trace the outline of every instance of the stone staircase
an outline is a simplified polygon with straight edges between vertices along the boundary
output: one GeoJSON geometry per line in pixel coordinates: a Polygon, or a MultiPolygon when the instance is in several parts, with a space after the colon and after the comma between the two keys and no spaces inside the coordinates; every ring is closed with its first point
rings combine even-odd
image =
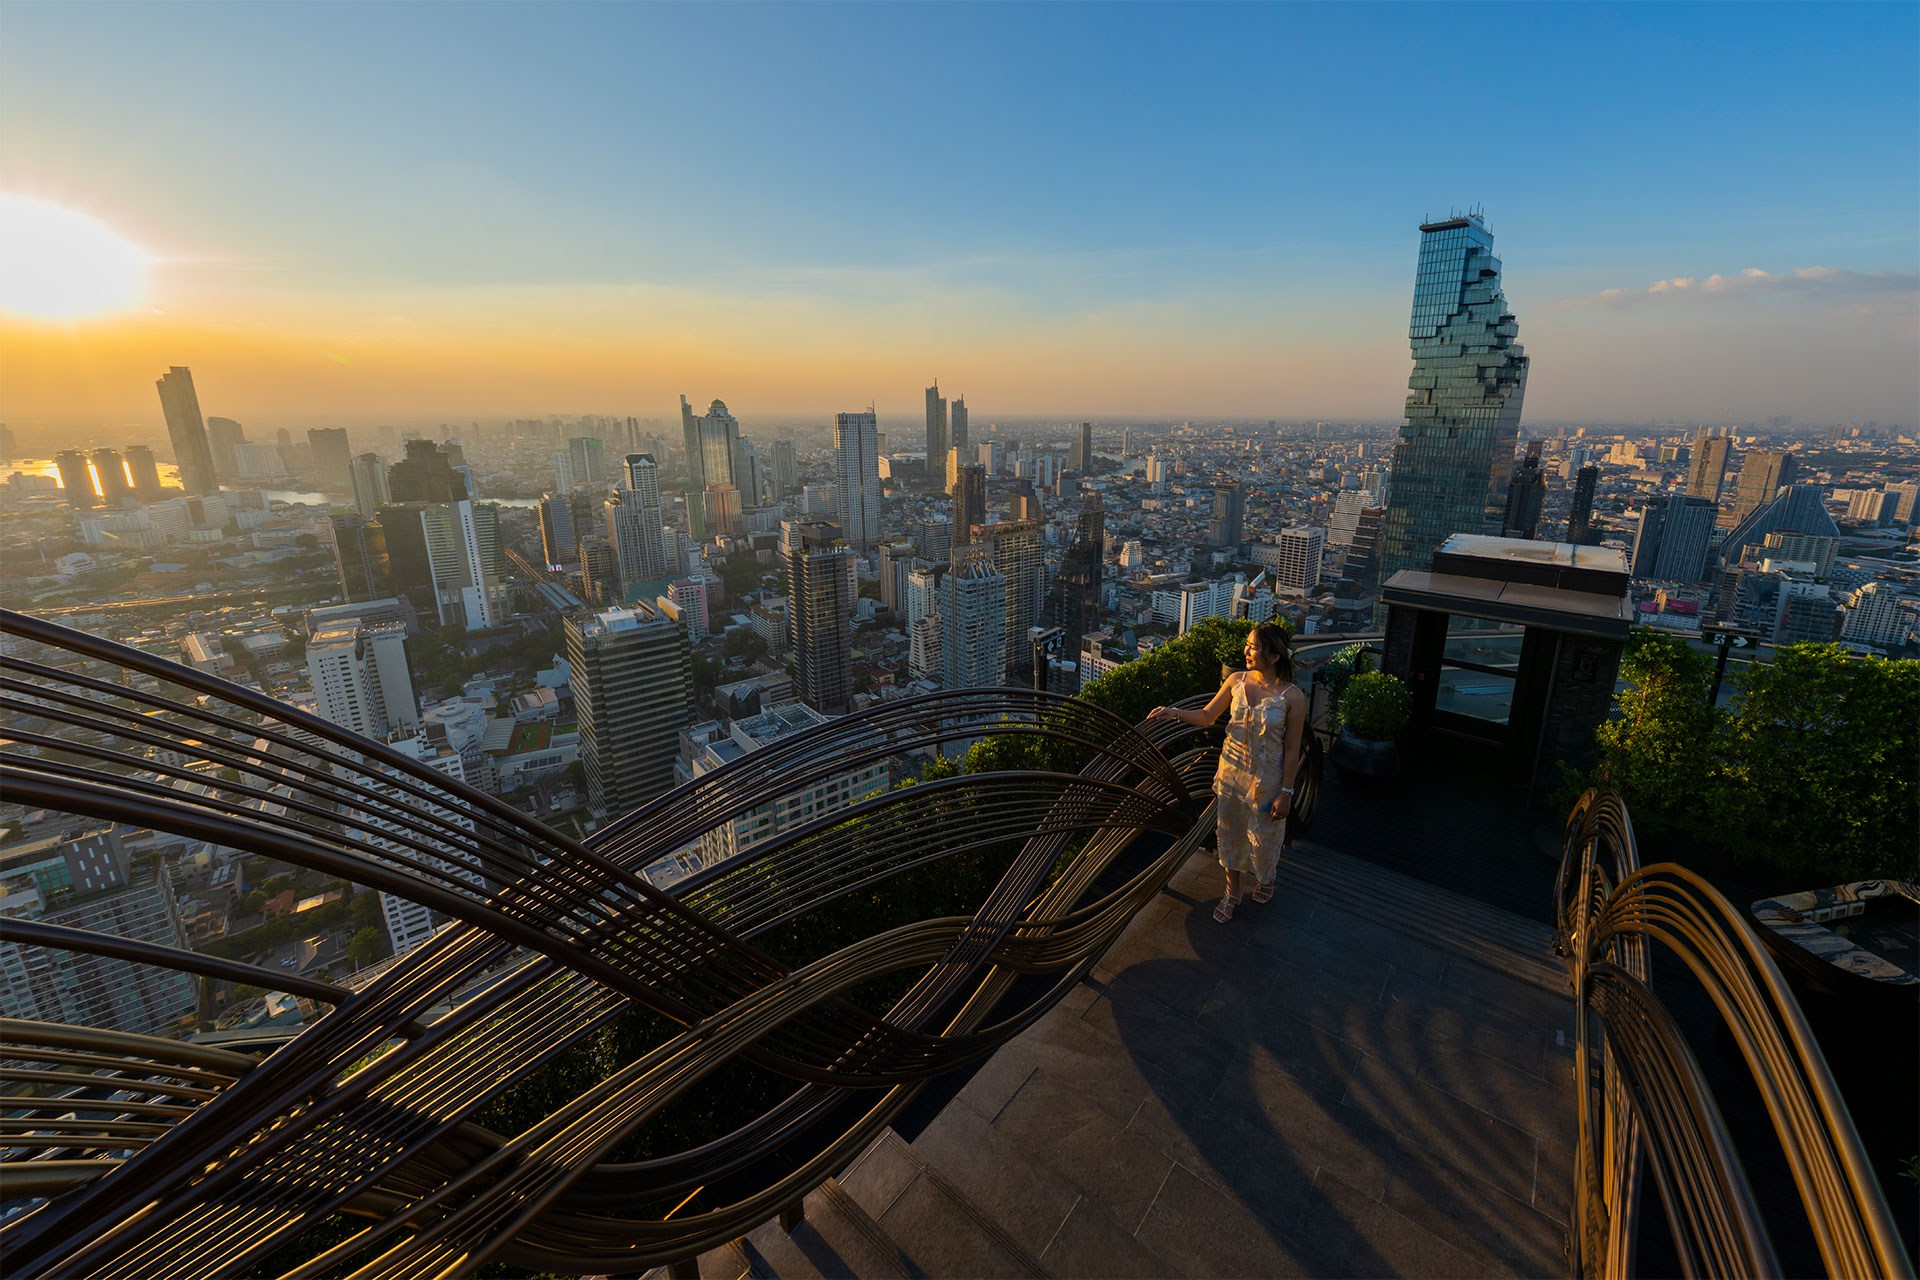
{"type": "Polygon", "coordinates": [[[1040,1023],[994,1055],[911,1143],[887,1131],[841,1177],[815,1191],[791,1234],[772,1222],[698,1260],[702,1277],[878,1277],[1420,1275],[1535,1275],[1563,1270],[1573,1124],[1570,1004],[1547,926],[1330,850],[1302,844],[1283,860],[1279,895],[1221,927],[1210,920],[1219,868],[1199,854],[1132,923],[1092,975],[1040,1023]]]}

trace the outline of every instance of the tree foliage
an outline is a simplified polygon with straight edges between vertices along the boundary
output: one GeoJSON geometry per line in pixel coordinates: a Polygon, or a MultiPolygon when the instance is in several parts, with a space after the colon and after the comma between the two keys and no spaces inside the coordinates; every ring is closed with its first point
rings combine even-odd
{"type": "Polygon", "coordinates": [[[1713,661],[1672,637],[1636,632],[1622,660],[1626,689],[1616,698],[1617,715],[1596,732],[1601,755],[1594,779],[1622,793],[1638,825],[1653,832],[1674,835],[1799,872],[1823,883],[1874,876],[1914,877],[1920,864],[1920,779],[1920,662],[1853,657],[1838,645],[1802,644],[1777,649],[1771,664],[1750,663],[1733,678],[1738,696],[1726,710],[1708,704],[1713,661]]]}

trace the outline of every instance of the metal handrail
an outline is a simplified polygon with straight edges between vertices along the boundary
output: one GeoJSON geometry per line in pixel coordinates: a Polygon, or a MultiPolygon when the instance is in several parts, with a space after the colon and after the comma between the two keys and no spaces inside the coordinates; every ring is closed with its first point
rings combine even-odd
{"type": "MultiPolygon", "coordinates": [[[[454,923],[351,987],[307,989],[336,1006],[261,1057],[82,1027],[0,1023],[0,1068],[11,1081],[0,1139],[0,1246],[11,1274],[167,1277],[258,1273],[316,1224],[346,1213],[363,1229],[286,1272],[400,1275],[469,1272],[493,1258],[548,1270],[632,1272],[686,1258],[766,1221],[845,1166],[932,1077],[987,1055],[1053,1007],[1211,830],[1210,748],[1200,732],[1170,721],[1131,725],[1081,700],[1015,689],[954,691],[885,704],[769,744],[576,842],[401,753],[249,689],[56,624],[2,611],[0,777],[13,797],[95,819],[129,822],[320,870],[430,904],[454,923]],[[836,774],[987,734],[1031,738],[1069,767],[969,774],[876,795],[761,844],[718,869],[661,891],[641,871],[756,806],[801,795],[836,774]],[[1005,872],[969,915],[909,922],[790,968],[757,945],[769,931],[908,872],[989,847],[1006,851],[1005,872]],[[472,1123],[477,1111],[628,1010],[660,1014],[679,1030],[520,1133],[495,1134],[472,1123]],[[628,1136],[735,1060],[784,1076],[792,1091],[735,1132],[672,1156],[621,1164],[612,1158],[628,1136]],[[862,1009],[844,993],[897,973],[915,980],[883,1015],[862,1009]],[[1103,873],[1148,835],[1156,841],[1128,861],[1117,888],[1103,873]],[[220,1064],[182,1082],[183,1060],[220,1064]]],[[[129,946],[79,929],[15,929],[17,941],[234,978],[259,971],[155,945],[129,946]]]]}
{"type": "Polygon", "coordinates": [[[1684,1271],[1693,1276],[1780,1275],[1780,1262],[1714,1094],[1682,1032],[1652,988],[1649,952],[1656,944],[1683,964],[1706,992],[1743,1057],[1781,1148],[1823,1263],[1832,1276],[1911,1276],[1913,1272],[1893,1217],[1818,1043],[1776,965],[1735,907],[1698,874],[1671,862],[1642,866],[1624,801],[1612,791],[1589,789],[1568,816],[1556,889],[1556,949],[1565,959],[1576,1005],[1576,1080],[1580,1082],[1570,1257],[1573,1276],[1631,1276],[1644,1186],[1650,1180],[1664,1208],[1684,1271]]]}

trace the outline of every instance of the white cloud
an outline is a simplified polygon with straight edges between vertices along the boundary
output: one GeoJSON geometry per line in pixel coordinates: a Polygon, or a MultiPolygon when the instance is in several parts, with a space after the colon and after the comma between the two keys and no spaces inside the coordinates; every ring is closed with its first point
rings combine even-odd
{"type": "Polygon", "coordinates": [[[1757,267],[1746,267],[1734,275],[1713,274],[1706,277],[1675,277],[1657,280],[1641,290],[1615,288],[1550,303],[1545,310],[1556,311],[1583,308],[1618,308],[1643,304],[1653,300],[1696,297],[1739,299],[1776,295],[1794,295],[1814,301],[1851,304],[1878,298],[1920,296],[1920,274],[1883,271],[1865,272],[1814,265],[1776,274],[1757,267]]]}

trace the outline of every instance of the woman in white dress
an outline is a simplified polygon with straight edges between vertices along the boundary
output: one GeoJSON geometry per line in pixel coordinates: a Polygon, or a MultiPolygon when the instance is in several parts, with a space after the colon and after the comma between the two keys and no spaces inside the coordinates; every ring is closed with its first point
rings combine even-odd
{"type": "Polygon", "coordinates": [[[1225,871],[1225,893],[1212,914],[1216,922],[1228,923],[1245,892],[1258,904],[1271,900],[1286,820],[1291,810],[1307,715],[1305,695],[1293,684],[1294,669],[1284,628],[1264,623],[1250,631],[1245,648],[1246,671],[1231,674],[1205,708],[1189,711],[1157,706],[1149,717],[1177,719],[1196,726],[1212,724],[1224,710],[1231,713],[1216,775],[1218,857],[1225,871]]]}

